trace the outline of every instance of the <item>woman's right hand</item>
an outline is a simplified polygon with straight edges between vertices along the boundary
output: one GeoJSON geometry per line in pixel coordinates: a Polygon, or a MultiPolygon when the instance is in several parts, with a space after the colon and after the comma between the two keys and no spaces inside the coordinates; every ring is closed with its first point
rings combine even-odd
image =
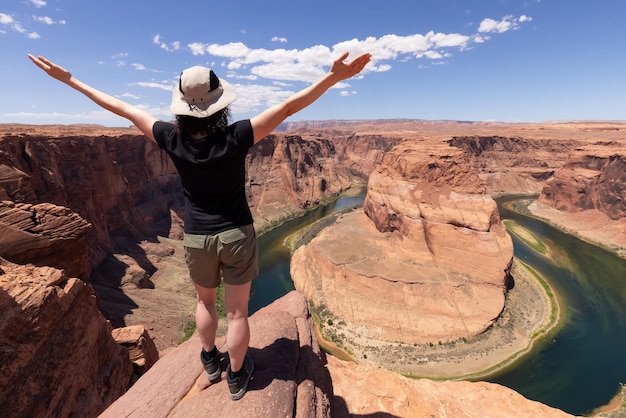
{"type": "Polygon", "coordinates": [[[72,76],[70,72],[64,68],[52,62],[41,56],[36,57],[28,53],[28,58],[36,65],[52,77],[64,83],[68,83],[72,76]]]}

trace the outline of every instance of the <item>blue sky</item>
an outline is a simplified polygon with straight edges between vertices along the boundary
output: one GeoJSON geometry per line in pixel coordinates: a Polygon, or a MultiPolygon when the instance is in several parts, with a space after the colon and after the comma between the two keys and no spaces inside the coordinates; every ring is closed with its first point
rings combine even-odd
{"type": "Polygon", "coordinates": [[[335,57],[348,50],[353,57],[362,52],[371,52],[374,58],[361,75],[333,88],[315,104],[291,117],[290,121],[303,120],[402,118],[522,122],[534,122],[558,120],[626,120],[626,1],[620,0],[414,0],[320,0],[303,2],[280,0],[266,2],[242,0],[185,2],[169,0],[123,0],[98,1],[76,0],[3,0],[0,4],[0,77],[4,81],[0,102],[0,123],[93,123],[111,126],[128,126],[127,122],[100,109],[76,92],[47,76],[27,59],[26,54],[42,55],[69,69],[79,79],[169,121],[169,106],[172,88],[181,70],[193,65],[206,65],[235,86],[238,97],[231,107],[235,119],[250,117],[322,77],[335,57]]]}

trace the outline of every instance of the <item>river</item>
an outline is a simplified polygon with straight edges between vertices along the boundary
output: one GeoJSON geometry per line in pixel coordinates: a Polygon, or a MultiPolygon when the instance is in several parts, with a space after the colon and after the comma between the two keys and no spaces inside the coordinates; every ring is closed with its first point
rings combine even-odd
{"type": "MultiPolygon", "coordinates": [[[[498,383],[511,388],[529,398],[576,415],[581,415],[607,403],[618,392],[620,383],[626,383],[626,261],[609,252],[580,240],[534,218],[506,209],[504,204],[520,197],[498,199],[502,219],[514,220],[537,236],[549,248],[548,256],[541,255],[513,236],[515,256],[531,266],[543,276],[557,294],[561,308],[561,325],[557,331],[508,368],[482,380],[498,383]]],[[[283,244],[286,238],[296,231],[330,214],[362,205],[362,196],[343,197],[329,205],[317,208],[260,236],[260,276],[253,282],[249,313],[253,313],[294,289],[289,270],[290,250],[283,244]]]]}

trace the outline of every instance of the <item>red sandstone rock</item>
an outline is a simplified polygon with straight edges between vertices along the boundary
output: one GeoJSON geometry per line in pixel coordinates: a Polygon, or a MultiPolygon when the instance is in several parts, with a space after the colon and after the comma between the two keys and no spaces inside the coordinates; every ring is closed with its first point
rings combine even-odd
{"type": "Polygon", "coordinates": [[[356,183],[363,181],[362,174],[338,164],[333,142],[324,138],[305,138],[294,135],[271,135],[250,150],[247,161],[248,165],[248,181],[247,188],[248,200],[255,219],[255,226],[259,231],[277,222],[293,216],[305,209],[317,206],[329,199],[342,193],[356,183]]]}
{"type": "Polygon", "coordinates": [[[27,134],[6,134],[0,138],[0,197],[19,203],[37,204],[45,202],[68,208],[93,225],[86,236],[89,253],[90,270],[99,264],[114,247],[113,235],[136,236],[142,238],[154,234],[154,228],[167,231],[171,223],[168,208],[181,206],[182,196],[178,179],[172,164],[154,143],[132,130],[109,130],[108,134],[117,136],[102,136],[97,130],[95,135],[75,128],[71,133],[55,137],[53,131],[36,136],[27,134]]]}
{"type": "MultiPolygon", "coordinates": [[[[517,136],[508,137],[500,135],[484,135],[454,136],[448,142],[451,146],[464,150],[470,163],[479,175],[491,194],[539,194],[546,180],[551,178],[556,170],[561,166],[573,148],[582,144],[583,141],[566,138],[561,138],[557,132],[553,137],[538,139],[534,138],[534,134],[527,134],[523,137],[517,136]]],[[[500,129],[501,134],[507,133],[508,129],[500,129]]]]}
{"type": "Polygon", "coordinates": [[[3,200],[0,204],[0,256],[15,263],[28,263],[40,266],[49,266],[64,270],[68,276],[86,280],[90,272],[87,246],[84,238],[92,226],[78,215],[67,208],[47,203],[35,204],[21,204],[3,200]]]}
{"type": "Polygon", "coordinates": [[[332,316],[347,323],[348,340],[360,339],[388,343],[434,343],[472,337],[483,332],[494,323],[504,306],[507,277],[513,255],[512,242],[500,220],[495,202],[487,194],[479,178],[460,155],[424,155],[415,145],[405,142],[395,147],[371,175],[363,213],[358,211],[341,217],[336,223],[323,231],[307,245],[297,249],[292,258],[291,273],[295,286],[320,310],[328,310],[332,316]]]}
{"type": "MultiPolygon", "coordinates": [[[[102,413],[101,417],[187,417],[281,417],[285,416],[308,417],[328,417],[332,392],[329,375],[324,366],[324,358],[313,333],[313,325],[305,299],[298,292],[292,292],[271,305],[260,310],[250,318],[251,336],[249,354],[255,363],[255,372],[245,396],[237,402],[231,401],[224,375],[220,382],[212,385],[208,383],[199,359],[201,345],[197,335],[165,355],[123,396],[102,413]]],[[[221,352],[227,352],[223,337],[216,342],[221,352]]],[[[227,363],[225,359],[222,363],[224,371],[227,363]]]]}
{"type": "Polygon", "coordinates": [[[75,278],[69,278],[60,270],[49,267],[20,266],[0,259],[0,391],[0,409],[3,417],[28,417],[61,416],[91,417],[96,415],[126,391],[134,373],[126,350],[115,342],[111,336],[111,327],[97,310],[96,299],[90,286],[75,278]]]}
{"type": "Polygon", "coordinates": [[[553,179],[547,182],[538,201],[565,212],[578,212],[597,209],[605,214],[613,220],[618,220],[626,217],[626,146],[616,143],[601,144],[580,148],[575,150],[556,173],[553,179]]]}
{"type": "Polygon", "coordinates": [[[159,354],[155,345],[152,339],[144,327],[139,325],[113,329],[112,334],[113,339],[119,344],[127,348],[129,355],[129,359],[133,362],[135,373],[138,377],[142,375],[154,365],[159,358],[159,354]]]}
{"type": "MultiPolygon", "coordinates": [[[[209,385],[198,358],[201,345],[197,336],[169,352],[124,395],[100,415],[101,418],[136,417],[235,417],[258,418],[294,416],[300,418],[371,416],[424,417],[441,416],[477,418],[488,417],[566,417],[571,416],[558,410],[527,399],[511,390],[495,384],[462,382],[437,382],[423,379],[413,380],[392,372],[366,365],[358,365],[327,357],[321,353],[314,335],[306,300],[297,292],[292,292],[251,316],[251,343],[250,354],[255,362],[255,375],[244,398],[236,402],[230,400],[224,378],[217,384],[209,385]]],[[[225,352],[225,340],[218,340],[218,347],[225,352]]]]}
{"type": "Polygon", "coordinates": [[[333,401],[332,418],[339,418],[361,416],[386,416],[420,418],[443,417],[461,417],[468,418],[499,417],[534,418],[538,417],[563,418],[572,416],[562,411],[527,399],[510,389],[494,384],[483,382],[440,382],[424,379],[413,379],[366,364],[343,362],[333,357],[328,357],[328,369],[332,377],[335,397],[333,401]]]}
{"type": "MultiPolygon", "coordinates": [[[[143,224],[162,221],[161,229],[180,237],[180,223],[179,199],[170,191],[179,189],[173,169],[166,157],[134,130],[119,130],[97,127],[8,127],[1,125],[0,130],[4,136],[0,141],[0,199],[33,204],[44,201],[67,207],[95,225],[96,234],[88,237],[89,247],[96,265],[114,244],[109,235],[143,228],[143,224]],[[68,155],[74,155],[67,166],[61,158],[68,155]],[[103,168],[118,170],[117,174],[102,173],[103,168]],[[102,207],[94,208],[94,202],[103,203],[102,207]],[[171,216],[161,217],[168,210],[171,216]],[[124,147],[119,147],[120,141],[124,141],[124,147]],[[136,207],[140,214],[133,213],[136,207]]],[[[571,143],[589,142],[588,137],[611,136],[623,147],[623,125],[618,125],[608,133],[592,124],[532,125],[464,124],[396,121],[385,126],[363,125],[358,129],[351,127],[357,135],[340,130],[338,140],[332,141],[336,153],[341,154],[340,161],[350,168],[369,173],[371,160],[379,161],[389,143],[377,144],[383,151],[369,147],[361,148],[364,138],[379,138],[383,140],[403,138],[419,145],[424,153],[428,153],[433,143],[446,141],[453,137],[474,132],[483,137],[501,137],[499,132],[506,132],[510,139],[520,134],[527,143],[531,136],[538,145],[550,141],[550,150],[545,152],[539,147],[524,149],[505,148],[499,152],[478,151],[472,163],[491,192],[518,192],[539,191],[537,185],[551,176],[551,171],[559,168],[571,143]],[[535,160],[540,168],[533,168],[528,157],[541,151],[541,156],[535,160]]],[[[296,171],[282,170],[282,174],[288,176],[295,172],[307,175],[320,164],[310,164],[314,159],[295,153],[300,164],[292,166],[296,171]]],[[[439,218],[442,214],[452,219],[450,212],[430,203],[432,217],[439,218]]],[[[280,190],[286,183],[261,174],[260,178],[280,190]]],[[[263,172],[273,165],[268,153],[257,167],[263,172]]],[[[159,410],[160,400],[158,396],[150,400],[154,408],[159,410]]],[[[168,386],[162,388],[161,396],[177,391],[168,386]]],[[[311,186],[300,179],[288,184],[311,186]]],[[[403,240],[400,249],[404,251],[412,246],[403,240]]],[[[264,197],[280,199],[282,195],[269,193],[264,197]]],[[[0,304],[5,305],[5,294],[0,291],[0,304]]],[[[280,219],[287,212],[272,214],[280,219]]],[[[198,354],[194,347],[191,358],[198,354]]],[[[322,133],[313,136],[327,138],[322,133]]],[[[313,187],[324,182],[312,182],[313,187]]],[[[482,221],[479,216],[471,222],[482,221]]]]}

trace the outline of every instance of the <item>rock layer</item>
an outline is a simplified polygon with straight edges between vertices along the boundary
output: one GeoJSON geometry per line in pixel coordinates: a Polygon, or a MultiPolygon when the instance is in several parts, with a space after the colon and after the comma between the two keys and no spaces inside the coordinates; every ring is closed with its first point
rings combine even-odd
{"type": "Polygon", "coordinates": [[[537,194],[541,191],[546,180],[552,177],[574,147],[581,145],[582,141],[569,139],[565,140],[559,138],[537,139],[526,137],[510,137],[490,135],[473,135],[469,136],[455,136],[447,142],[452,146],[464,150],[470,162],[485,184],[489,192],[493,194],[532,193],[537,194]]]}
{"type": "Polygon", "coordinates": [[[170,209],[179,207],[182,200],[179,183],[172,164],[156,145],[140,135],[127,133],[117,136],[80,136],[80,131],[74,130],[71,135],[55,137],[46,135],[32,136],[27,134],[3,136],[0,140],[0,198],[18,203],[38,204],[43,202],[65,207],[79,215],[93,226],[85,236],[89,253],[89,270],[98,265],[115,246],[114,235],[153,237],[155,230],[167,235],[171,224],[170,209]]]}
{"type": "Polygon", "coordinates": [[[601,143],[594,146],[578,148],[571,154],[564,164],[547,183],[541,193],[539,201],[564,212],[575,213],[587,210],[598,210],[615,221],[626,218],[626,149],[618,147],[616,143],[601,143]]]}
{"type": "Polygon", "coordinates": [[[3,200],[0,204],[0,256],[15,263],[22,264],[30,263],[39,266],[49,266],[64,270],[68,276],[86,280],[90,269],[89,265],[87,245],[84,237],[92,226],[77,214],[66,208],[47,203],[35,204],[21,204],[3,200]]]}
{"type": "Polygon", "coordinates": [[[5,417],[30,417],[59,416],[94,417],[127,390],[133,378],[133,369],[126,349],[117,344],[111,336],[111,327],[98,310],[95,296],[90,286],[75,278],[68,277],[60,270],[49,267],[22,266],[0,259],[0,310],[2,317],[0,324],[0,410],[5,417]]]}
{"type": "Polygon", "coordinates": [[[348,339],[378,340],[387,343],[403,342],[408,344],[447,341],[476,336],[491,326],[503,309],[509,270],[513,255],[512,241],[500,221],[495,202],[484,193],[485,189],[475,173],[460,155],[425,155],[406,141],[388,153],[378,168],[371,174],[363,211],[344,215],[333,225],[325,229],[308,244],[296,250],[292,258],[291,273],[295,286],[322,312],[326,311],[337,321],[347,321],[348,339]]]}

